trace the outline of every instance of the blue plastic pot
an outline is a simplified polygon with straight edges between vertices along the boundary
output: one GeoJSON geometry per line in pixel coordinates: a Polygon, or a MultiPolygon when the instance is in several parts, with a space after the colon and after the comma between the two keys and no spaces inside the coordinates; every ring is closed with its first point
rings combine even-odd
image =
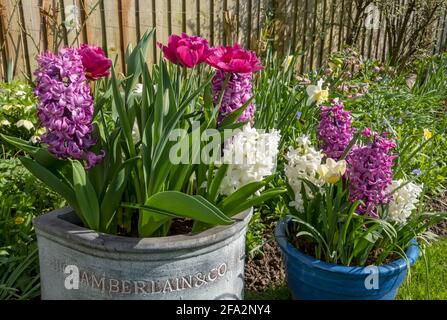
{"type": "MultiPolygon", "coordinates": [[[[400,259],[392,263],[380,266],[376,268],[364,267],[350,267],[332,264],[327,263],[304,254],[289,242],[286,236],[286,227],[290,219],[285,219],[278,223],[275,233],[276,240],[281,248],[283,255],[289,289],[294,299],[310,300],[394,300],[398,289],[404,280],[407,274],[407,265],[404,259],[400,259]]],[[[409,259],[410,265],[413,265],[419,256],[419,249],[416,241],[413,239],[412,244],[406,253],[409,259]]]]}

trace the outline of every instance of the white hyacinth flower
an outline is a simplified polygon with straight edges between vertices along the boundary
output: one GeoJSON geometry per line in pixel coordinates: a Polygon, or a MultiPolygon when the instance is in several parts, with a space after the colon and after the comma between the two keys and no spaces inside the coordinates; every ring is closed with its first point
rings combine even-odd
{"type": "Polygon", "coordinates": [[[317,85],[309,85],[306,89],[306,91],[308,95],[307,106],[313,105],[311,104],[315,102],[318,106],[319,105],[327,101],[329,96],[329,92],[327,88],[323,89],[324,80],[320,79],[317,83],[317,85]]]}
{"type": "Polygon", "coordinates": [[[305,185],[302,179],[305,179],[311,182],[317,186],[321,186],[325,183],[320,177],[317,170],[320,168],[323,157],[323,153],[314,149],[311,145],[310,139],[306,136],[302,136],[297,141],[298,146],[296,149],[290,148],[286,156],[285,174],[289,184],[295,195],[295,200],[288,205],[295,207],[299,211],[303,210],[302,188],[303,184],[307,196],[311,199],[312,195],[307,185],[305,185]]]}
{"type": "Polygon", "coordinates": [[[260,132],[248,124],[243,127],[242,131],[238,133],[226,141],[223,152],[223,163],[229,164],[228,170],[222,182],[221,189],[222,194],[229,195],[233,193],[243,186],[252,182],[261,181],[268,176],[272,175],[276,169],[276,160],[278,152],[280,137],[279,131],[275,130],[269,133],[260,132]]]}
{"type": "Polygon", "coordinates": [[[389,185],[388,192],[390,193],[396,190],[392,195],[393,199],[389,205],[389,214],[388,219],[391,221],[401,223],[405,223],[412,213],[417,207],[419,201],[419,197],[423,190],[422,186],[416,184],[411,182],[403,186],[402,186],[406,182],[400,179],[401,180],[394,180],[390,186],[389,185]]]}
{"type": "Polygon", "coordinates": [[[15,124],[17,128],[23,127],[29,131],[34,128],[34,126],[32,122],[28,120],[20,120],[15,124]]]}

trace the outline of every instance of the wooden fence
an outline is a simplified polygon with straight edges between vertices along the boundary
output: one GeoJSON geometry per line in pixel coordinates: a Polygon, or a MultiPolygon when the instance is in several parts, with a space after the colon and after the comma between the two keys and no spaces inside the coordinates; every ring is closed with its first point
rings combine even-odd
{"type": "MultiPolygon", "coordinates": [[[[320,66],[329,53],[341,49],[348,38],[356,12],[357,0],[94,0],[0,0],[0,77],[5,80],[9,74],[21,78],[30,78],[36,66],[35,58],[38,53],[48,50],[54,50],[60,46],[87,43],[95,44],[104,48],[109,56],[116,57],[117,68],[122,71],[124,66],[124,53],[129,43],[135,43],[147,29],[157,28],[147,59],[153,63],[159,55],[156,42],[166,42],[168,34],[185,32],[200,35],[209,39],[211,45],[239,42],[245,46],[260,50],[267,39],[277,42],[279,51],[285,52],[291,47],[300,49],[303,53],[299,61],[300,71],[308,71],[320,66]]],[[[384,60],[387,55],[387,42],[384,23],[380,22],[377,28],[368,28],[362,22],[358,39],[355,43],[364,56],[384,60]]],[[[447,34],[447,20],[444,12],[435,25],[433,53],[445,50],[447,34]]]]}

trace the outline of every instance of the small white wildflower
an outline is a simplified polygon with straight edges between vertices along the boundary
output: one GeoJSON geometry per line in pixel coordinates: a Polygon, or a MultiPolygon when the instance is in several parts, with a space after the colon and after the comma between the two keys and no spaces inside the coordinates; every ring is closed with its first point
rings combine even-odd
{"type": "Polygon", "coordinates": [[[38,144],[41,140],[42,139],[38,136],[33,136],[30,138],[30,142],[33,144],[38,144]]]}
{"type": "Polygon", "coordinates": [[[32,122],[28,120],[20,120],[16,123],[16,127],[19,127],[17,128],[23,127],[29,131],[34,128],[34,126],[32,122]]]}
{"type": "Polygon", "coordinates": [[[247,124],[241,131],[225,142],[225,146],[223,152],[223,162],[229,164],[228,170],[222,182],[221,189],[222,194],[228,195],[233,193],[243,186],[252,182],[261,181],[266,177],[272,175],[276,169],[276,160],[278,152],[280,137],[279,131],[275,130],[269,133],[259,131],[247,124]]]}
{"type": "Polygon", "coordinates": [[[319,105],[327,101],[329,96],[329,92],[327,88],[323,89],[324,80],[320,79],[317,83],[317,85],[309,85],[306,89],[306,91],[308,95],[307,106],[309,106],[314,102],[318,105],[319,105]]]}
{"type": "Polygon", "coordinates": [[[4,126],[7,127],[11,125],[11,123],[7,120],[1,120],[0,122],[0,126],[4,126]]]}
{"type": "Polygon", "coordinates": [[[133,93],[139,95],[141,95],[143,91],[143,84],[139,83],[137,85],[136,83],[134,90],[133,88],[133,93]]]}
{"type": "Polygon", "coordinates": [[[402,180],[394,180],[390,186],[389,185],[388,192],[390,193],[396,190],[392,195],[393,199],[389,205],[389,213],[388,220],[401,223],[405,223],[415,209],[419,201],[419,197],[422,192],[422,186],[416,184],[411,182],[401,187],[399,187],[406,182],[402,180]],[[399,188],[398,190],[395,189],[399,188]]]}
{"type": "Polygon", "coordinates": [[[21,97],[21,96],[25,96],[26,94],[27,93],[21,90],[19,90],[15,92],[15,95],[21,97]]]}
{"type": "Polygon", "coordinates": [[[35,106],[34,105],[30,105],[26,107],[25,107],[24,111],[26,112],[24,113],[29,113],[35,109],[35,106]]]}

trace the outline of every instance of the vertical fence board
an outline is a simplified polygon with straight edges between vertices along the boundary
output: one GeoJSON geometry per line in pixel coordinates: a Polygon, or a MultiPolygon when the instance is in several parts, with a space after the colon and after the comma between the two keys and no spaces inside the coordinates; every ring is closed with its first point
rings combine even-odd
{"type": "MultiPolygon", "coordinates": [[[[82,41],[103,47],[112,58],[117,58],[117,71],[123,71],[125,50],[130,43],[134,44],[149,29],[156,28],[147,58],[149,63],[157,61],[159,54],[156,42],[166,43],[169,34],[185,32],[202,36],[208,39],[211,46],[238,42],[248,48],[263,51],[267,42],[267,12],[275,5],[275,18],[268,27],[276,32],[274,36],[279,53],[287,53],[289,49],[298,49],[301,54],[297,65],[301,72],[309,71],[322,65],[332,51],[341,50],[352,29],[352,18],[356,13],[358,1],[350,0],[213,0],[0,0],[3,9],[1,19],[3,29],[0,40],[4,44],[0,53],[1,75],[4,80],[8,60],[14,60],[14,76],[19,77],[29,76],[36,67],[35,58],[37,54],[46,50],[54,50],[63,45],[79,45],[82,41]],[[56,30],[53,21],[57,24],[56,30]]],[[[381,12],[379,30],[367,29],[362,22],[359,37],[355,44],[365,57],[385,60],[389,51],[384,17],[381,12]]],[[[446,13],[444,10],[432,27],[433,53],[445,51],[447,43],[447,24],[446,13]]],[[[399,0],[394,3],[403,6],[408,0],[399,0]]]]}
{"type": "Polygon", "coordinates": [[[122,60],[120,48],[120,32],[119,19],[120,21],[118,10],[117,11],[118,5],[117,0],[104,0],[104,12],[106,19],[107,45],[108,53],[111,58],[116,62],[116,69],[118,73],[122,71],[121,63],[122,65],[122,60]]]}
{"type": "Polygon", "coordinates": [[[207,39],[211,42],[211,38],[210,17],[211,14],[210,9],[210,1],[208,0],[201,0],[200,3],[200,9],[199,13],[200,17],[199,22],[200,20],[200,31],[199,35],[207,39]]]}
{"type": "Polygon", "coordinates": [[[41,50],[40,35],[40,25],[38,0],[34,0],[30,1],[23,1],[24,11],[24,17],[27,29],[27,34],[26,39],[28,43],[29,53],[29,62],[32,73],[37,67],[36,56],[43,51],[41,50]]]}
{"type": "Polygon", "coordinates": [[[19,0],[7,0],[4,2],[6,8],[5,15],[7,18],[7,33],[6,35],[8,43],[8,58],[12,61],[14,68],[14,76],[24,77],[23,76],[27,70],[24,70],[23,57],[22,34],[21,35],[19,16],[19,0]]]}
{"type": "Polygon", "coordinates": [[[187,0],[186,11],[185,15],[186,17],[186,33],[190,34],[195,35],[197,34],[197,30],[196,23],[197,22],[196,17],[197,19],[196,10],[196,1],[199,1],[197,0],[187,0]]]}
{"type": "MultiPolygon", "coordinates": [[[[152,1],[140,0],[140,7],[139,11],[141,36],[146,33],[154,28],[153,13],[152,1]]],[[[148,63],[151,64],[155,63],[157,59],[157,55],[155,54],[156,48],[152,40],[149,45],[148,52],[148,63]]]]}
{"type": "Polygon", "coordinates": [[[237,0],[228,0],[227,3],[227,14],[225,22],[224,22],[227,41],[226,40],[227,45],[229,45],[234,44],[234,43],[239,41],[238,36],[239,17],[238,14],[239,7],[238,2],[237,0]]]}
{"type": "Polygon", "coordinates": [[[100,0],[84,0],[84,5],[85,11],[87,15],[87,18],[85,22],[86,26],[85,27],[89,44],[92,44],[101,47],[103,46],[102,36],[102,24],[101,19],[100,0]]]}
{"type": "Polygon", "coordinates": [[[308,21],[309,11],[308,0],[303,0],[304,2],[304,7],[303,5],[304,10],[303,15],[303,24],[301,44],[301,50],[302,54],[301,58],[300,71],[302,73],[304,73],[305,69],[306,59],[306,51],[307,31],[308,21]]]}
{"type": "Polygon", "coordinates": [[[7,23],[6,8],[3,0],[0,0],[0,50],[1,56],[0,54],[1,64],[1,76],[3,80],[7,80],[8,58],[8,46],[6,33],[7,23]]]}
{"type": "Polygon", "coordinates": [[[183,15],[182,0],[171,0],[171,33],[177,34],[181,34],[183,30],[183,15]]]}

